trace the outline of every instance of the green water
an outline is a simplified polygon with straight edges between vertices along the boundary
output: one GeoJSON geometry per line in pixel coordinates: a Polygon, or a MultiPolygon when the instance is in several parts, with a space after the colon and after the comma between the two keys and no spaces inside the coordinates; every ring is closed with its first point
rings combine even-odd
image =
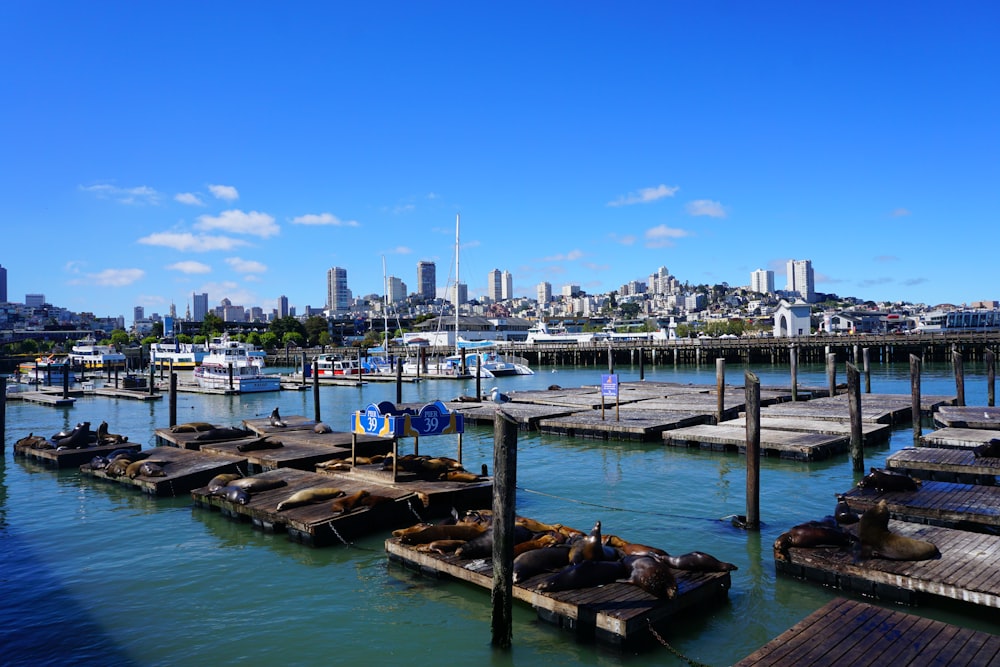
{"type": "MultiPolygon", "coordinates": [[[[167,425],[167,404],[87,397],[68,410],[8,402],[6,453],[0,465],[0,657],[2,664],[197,665],[461,664],[532,665],[548,661],[571,665],[687,665],[664,647],[627,655],[576,640],[567,633],[537,620],[531,608],[515,602],[514,649],[497,652],[490,647],[490,592],[467,584],[425,578],[389,563],[382,546],[386,535],[348,536],[351,545],[312,549],[193,506],[190,498],[156,499],[125,487],[13,459],[12,443],[29,432],[48,436],[79,421],[108,421],[111,429],[151,447],[153,429],[167,425]]],[[[775,575],[770,544],[789,526],[831,513],[836,495],[856,482],[847,454],[815,464],[765,458],[761,475],[761,532],[735,530],[724,517],[744,513],[745,464],[738,454],[569,438],[518,432],[518,513],[587,530],[599,518],[606,532],[679,553],[699,549],[738,565],[726,603],[682,614],[663,635],[676,652],[714,667],[736,662],[838,594],[817,585],[775,575]]],[[[206,420],[224,424],[266,415],[277,405],[283,415],[313,415],[312,391],[226,397],[180,394],[177,421],[206,420]]],[[[321,416],[339,430],[348,430],[348,414],[372,402],[395,399],[395,385],[370,383],[360,387],[322,387],[321,416]]],[[[503,392],[600,383],[601,368],[538,368],[536,376],[491,379],[503,392]]],[[[996,628],[997,614],[967,605],[933,603],[909,611],[978,629],[996,628]]],[[[427,402],[475,392],[474,382],[426,381],[403,386],[403,401],[427,402]]],[[[468,469],[492,463],[492,427],[468,427],[462,444],[468,469]]],[[[715,368],[645,367],[645,379],[714,385],[715,368]]],[[[879,365],[871,370],[873,393],[909,393],[908,368],[879,365]]],[[[955,395],[950,367],[925,367],[921,389],[925,395],[955,395]]],[[[866,465],[881,465],[888,453],[912,443],[909,425],[895,432],[889,444],[866,450],[866,465]]],[[[984,370],[966,364],[967,403],[986,404],[984,370]]],[[[787,368],[753,367],[764,385],[788,384],[787,368]]],[[[827,379],[819,366],[799,368],[799,384],[824,387],[827,379]]],[[[454,453],[454,440],[421,440],[421,452],[454,453]]],[[[638,381],[638,368],[618,367],[622,381],[638,381]]],[[[742,385],[744,368],[728,368],[728,383],[742,385]]]]}

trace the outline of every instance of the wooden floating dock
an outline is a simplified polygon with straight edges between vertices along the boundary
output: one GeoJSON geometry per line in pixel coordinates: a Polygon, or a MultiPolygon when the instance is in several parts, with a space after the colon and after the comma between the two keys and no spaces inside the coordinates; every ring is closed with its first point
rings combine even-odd
{"type": "MultiPolygon", "coordinates": [[[[845,421],[850,421],[849,400],[847,395],[841,394],[834,397],[819,398],[803,402],[780,403],[762,408],[760,417],[785,417],[845,421]]],[[[911,422],[912,397],[908,395],[870,394],[861,394],[861,409],[862,421],[896,425],[911,422]]],[[[925,414],[930,414],[956,399],[952,397],[936,396],[921,396],[921,411],[925,414]]]]}
{"type": "MultiPolygon", "coordinates": [[[[673,570],[678,586],[677,596],[671,600],[658,598],[631,584],[619,582],[588,588],[545,593],[532,589],[552,573],[540,574],[514,585],[512,591],[514,598],[530,604],[541,619],[573,632],[582,639],[595,640],[622,647],[650,641],[649,623],[662,627],[668,619],[695,606],[723,601],[727,596],[731,583],[730,572],[689,572],[673,570]]],[[[397,537],[386,539],[385,547],[391,561],[426,575],[452,578],[471,583],[487,590],[492,590],[492,564],[490,559],[462,560],[451,554],[440,554],[424,551],[402,544],[397,537]]]]}
{"type": "Polygon", "coordinates": [[[61,391],[40,391],[25,391],[11,392],[6,394],[6,400],[11,401],[21,401],[44,405],[48,405],[54,407],[72,407],[75,403],[75,398],[71,396],[64,398],[61,391]]]}
{"type": "Polygon", "coordinates": [[[47,449],[19,446],[15,444],[14,451],[15,456],[19,456],[44,463],[59,468],[77,467],[89,462],[96,456],[106,455],[118,449],[127,449],[133,451],[139,451],[142,446],[138,443],[132,443],[126,442],[113,445],[94,445],[79,449],[68,449],[58,450],[54,448],[47,449]]]}
{"type": "MultiPolygon", "coordinates": [[[[249,474],[285,467],[311,471],[320,463],[336,459],[348,459],[352,452],[352,434],[341,432],[318,434],[308,430],[291,430],[280,433],[268,434],[268,439],[281,444],[280,447],[241,452],[238,448],[254,441],[258,438],[201,443],[200,450],[204,452],[243,457],[248,461],[249,474]]],[[[392,447],[391,440],[370,436],[357,436],[356,454],[361,457],[388,453],[392,447]]]]}
{"type": "Polygon", "coordinates": [[[1000,436],[998,432],[984,429],[951,427],[945,427],[928,434],[922,435],[920,439],[920,445],[925,447],[944,448],[959,448],[970,449],[987,443],[1000,436]]]}
{"type": "Polygon", "coordinates": [[[164,477],[150,477],[138,476],[132,479],[126,476],[114,477],[110,476],[103,470],[92,470],[86,465],[81,465],[81,474],[95,478],[135,487],[146,494],[161,497],[173,497],[187,493],[196,488],[205,486],[215,475],[226,473],[247,474],[247,462],[245,458],[214,455],[167,446],[162,446],[147,450],[148,456],[145,460],[157,462],[165,473],[164,477]]]}
{"type": "Polygon", "coordinates": [[[885,667],[893,665],[951,665],[955,667],[981,666],[1000,662],[1000,636],[985,632],[972,630],[859,601],[837,598],[819,609],[738,663],[734,667],[801,667],[827,665],[851,665],[857,667],[885,667]]]}
{"type": "Polygon", "coordinates": [[[1000,569],[996,564],[1000,554],[1000,536],[894,520],[890,520],[889,530],[893,533],[931,542],[939,548],[941,558],[919,561],[899,561],[872,557],[855,564],[852,550],[832,547],[790,548],[786,560],[775,558],[776,571],[880,599],[917,605],[923,596],[936,596],[994,608],[1000,607],[1000,569]]]}
{"type": "Polygon", "coordinates": [[[1000,473],[1000,459],[991,457],[976,458],[972,451],[964,449],[927,447],[908,447],[891,454],[886,460],[886,467],[923,480],[953,482],[965,484],[996,485],[997,477],[1000,473]]]}
{"type": "MultiPolygon", "coordinates": [[[[508,418],[516,421],[520,430],[539,430],[539,423],[542,419],[562,417],[578,412],[578,408],[531,404],[529,403],[511,402],[503,405],[503,411],[508,418]]],[[[498,405],[490,402],[477,403],[468,401],[454,401],[445,403],[446,407],[451,411],[461,413],[467,422],[482,425],[493,425],[498,405]]]]}
{"type": "Polygon", "coordinates": [[[993,431],[1000,430],[1000,407],[985,407],[948,405],[940,407],[933,415],[935,423],[941,426],[950,427],[991,430],[993,431]]]}
{"type": "MultiPolygon", "coordinates": [[[[760,432],[760,449],[762,455],[804,461],[816,461],[849,451],[850,436],[766,429],[762,428],[760,432]]],[[[713,425],[707,424],[680,428],[663,432],[662,436],[664,445],[678,447],[690,447],[723,451],[746,452],[746,427],[723,425],[713,425]]]]}
{"type": "Polygon", "coordinates": [[[418,513],[424,507],[416,494],[408,490],[374,485],[362,479],[357,480],[333,479],[327,475],[287,468],[265,471],[252,477],[270,480],[277,479],[285,482],[284,486],[252,494],[249,502],[243,505],[209,494],[206,486],[190,491],[197,507],[217,509],[230,518],[249,521],[257,528],[270,532],[285,532],[292,541],[316,547],[343,543],[347,540],[379,530],[395,528],[421,520],[418,513]],[[297,491],[322,487],[337,487],[349,495],[365,489],[374,495],[389,497],[388,502],[339,514],[333,513],[332,499],[279,511],[276,506],[297,491]]]}
{"type": "Polygon", "coordinates": [[[615,405],[605,408],[603,419],[600,410],[591,410],[584,412],[576,412],[564,417],[541,419],[539,423],[539,431],[572,437],[597,439],[648,442],[659,442],[664,431],[702,423],[711,418],[704,414],[642,410],[629,410],[621,409],[616,416],[615,405]]]}
{"type": "Polygon", "coordinates": [[[859,513],[875,505],[881,500],[885,500],[891,516],[903,520],[941,526],[958,527],[971,531],[997,533],[1000,529],[1000,487],[936,481],[922,482],[918,491],[896,491],[880,493],[866,489],[855,488],[844,494],[848,505],[859,513]]]}
{"type": "Polygon", "coordinates": [[[139,389],[120,389],[105,386],[88,390],[85,394],[111,398],[122,398],[131,400],[146,401],[162,400],[163,396],[161,392],[157,391],[151,394],[147,388],[139,389]]]}
{"type": "MultiPolygon", "coordinates": [[[[760,419],[760,426],[762,430],[776,430],[826,434],[851,437],[851,426],[849,422],[828,420],[779,417],[771,417],[762,415],[760,419]]],[[[887,442],[891,439],[892,425],[868,422],[861,423],[863,443],[867,447],[887,442]]],[[[745,428],[745,416],[723,422],[721,426],[733,426],[745,428]]]]}

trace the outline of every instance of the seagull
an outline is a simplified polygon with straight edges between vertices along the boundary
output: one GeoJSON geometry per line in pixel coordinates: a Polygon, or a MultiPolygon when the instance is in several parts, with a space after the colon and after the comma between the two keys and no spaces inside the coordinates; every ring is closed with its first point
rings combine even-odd
{"type": "Polygon", "coordinates": [[[490,391],[490,399],[493,403],[500,404],[506,403],[512,400],[509,395],[504,394],[499,391],[498,387],[492,387],[490,391]]]}

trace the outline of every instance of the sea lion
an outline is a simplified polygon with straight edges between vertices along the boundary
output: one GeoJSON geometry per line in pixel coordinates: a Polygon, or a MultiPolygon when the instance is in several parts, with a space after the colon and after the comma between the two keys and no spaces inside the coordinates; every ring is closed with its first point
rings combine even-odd
{"type": "Polygon", "coordinates": [[[231,482],[243,476],[239,474],[229,473],[223,473],[215,476],[208,482],[207,487],[210,492],[214,489],[224,487],[230,484],[231,482]]]}
{"type": "Polygon", "coordinates": [[[269,422],[270,426],[277,427],[283,427],[287,426],[287,423],[281,419],[279,412],[279,408],[275,407],[271,413],[269,417],[269,422]]]}
{"type": "Polygon", "coordinates": [[[313,431],[318,434],[323,434],[332,433],[332,428],[327,424],[323,422],[319,422],[313,426],[313,431]]]}
{"type": "Polygon", "coordinates": [[[185,433],[209,431],[216,428],[213,424],[206,422],[188,422],[170,427],[170,433],[185,433]]]}
{"type": "Polygon", "coordinates": [[[113,433],[109,433],[108,429],[108,425],[106,421],[102,421],[97,430],[97,439],[98,443],[103,445],[120,444],[128,441],[128,437],[120,434],[113,433]]]}
{"type": "Polygon", "coordinates": [[[667,559],[651,553],[644,555],[634,555],[626,556],[622,562],[629,573],[626,581],[659,598],[673,599],[676,595],[678,586],[667,559]]]}
{"type": "Polygon", "coordinates": [[[443,473],[437,478],[441,481],[450,481],[468,483],[473,483],[481,480],[480,476],[470,472],[454,470],[450,470],[443,473]]]}
{"type": "Polygon", "coordinates": [[[370,494],[361,498],[358,504],[359,506],[372,507],[395,501],[395,498],[388,496],[368,493],[370,494]]]}
{"type": "Polygon", "coordinates": [[[852,534],[836,525],[813,521],[794,526],[776,539],[773,545],[774,557],[778,560],[787,560],[788,549],[794,547],[810,548],[831,546],[838,547],[846,547],[851,545],[855,542],[855,538],[852,534]]]}
{"type": "Polygon", "coordinates": [[[279,503],[276,508],[277,511],[314,503],[333,498],[345,495],[344,491],[340,489],[331,487],[315,487],[301,490],[292,494],[285,500],[279,503]]]}
{"type": "Polygon", "coordinates": [[[414,531],[405,533],[398,537],[403,544],[414,545],[423,544],[442,539],[452,539],[471,540],[485,532],[485,527],[476,524],[458,523],[450,525],[435,525],[425,526],[414,531]]]}
{"type": "Polygon", "coordinates": [[[933,543],[892,533],[888,530],[889,513],[886,501],[881,499],[878,504],[868,509],[862,514],[858,526],[858,535],[860,542],[860,557],[879,557],[892,560],[920,560],[933,559],[940,556],[939,550],[933,543]]]}
{"type": "Polygon", "coordinates": [[[166,473],[161,466],[162,466],[163,462],[159,462],[147,460],[143,460],[139,468],[138,475],[145,477],[165,477],[166,473]]]}
{"type": "Polygon", "coordinates": [[[352,511],[360,505],[363,499],[371,495],[369,491],[363,489],[349,495],[343,495],[332,501],[331,508],[334,514],[344,514],[352,511]]]}
{"type": "Polygon", "coordinates": [[[129,479],[133,479],[139,475],[139,467],[143,464],[144,460],[138,460],[128,464],[126,468],[125,474],[129,479]]]}
{"type": "Polygon", "coordinates": [[[273,478],[263,478],[251,476],[234,479],[228,482],[228,485],[243,489],[252,494],[286,486],[287,484],[283,479],[273,478]]]}
{"type": "Polygon", "coordinates": [[[15,451],[22,451],[26,449],[50,449],[54,446],[42,436],[34,436],[33,433],[29,433],[29,435],[19,439],[15,443],[15,451]]]}
{"type": "Polygon", "coordinates": [[[857,523],[860,517],[855,511],[851,509],[847,502],[845,495],[840,494],[835,508],[834,517],[837,523],[843,525],[848,525],[857,523]]]}
{"type": "Polygon", "coordinates": [[[109,463],[104,470],[106,476],[112,478],[122,477],[126,475],[128,466],[132,463],[126,459],[119,458],[111,461],[109,463]]]}
{"type": "Polygon", "coordinates": [[[225,427],[221,428],[213,428],[209,430],[201,431],[193,440],[203,442],[233,440],[245,438],[254,435],[253,431],[232,427],[225,427]]]}
{"type": "Polygon", "coordinates": [[[444,555],[453,552],[460,546],[465,544],[465,540],[451,539],[443,539],[424,544],[418,545],[415,550],[427,552],[432,552],[444,555]]]}
{"type": "Polygon", "coordinates": [[[97,455],[92,458],[88,465],[90,470],[104,470],[111,461],[105,456],[101,455],[97,455]]]}
{"type": "Polygon", "coordinates": [[[702,572],[721,572],[732,571],[738,569],[736,565],[726,562],[721,561],[707,553],[699,551],[694,551],[678,556],[669,556],[665,557],[668,564],[672,567],[680,570],[702,572]]]}
{"type": "Polygon", "coordinates": [[[106,457],[110,460],[113,460],[123,458],[127,458],[130,462],[148,457],[148,453],[141,452],[130,448],[118,448],[109,453],[106,457]]]}
{"type": "Polygon", "coordinates": [[[985,457],[996,458],[1000,458],[1000,439],[994,438],[988,442],[973,448],[974,458],[981,458],[985,457]]]}
{"type": "Polygon", "coordinates": [[[282,448],[284,443],[276,440],[269,440],[269,436],[263,436],[250,442],[238,445],[236,449],[240,452],[258,451],[260,450],[282,448]]]}
{"type": "Polygon", "coordinates": [[[224,487],[225,493],[221,495],[228,501],[236,504],[245,505],[250,501],[251,496],[246,490],[238,487],[228,486],[224,487]]]}
{"type": "Polygon", "coordinates": [[[515,517],[515,523],[523,526],[534,533],[544,533],[554,531],[556,531],[555,526],[537,521],[531,518],[519,516],[515,517]]]}
{"type": "Polygon", "coordinates": [[[531,550],[535,550],[565,543],[565,537],[558,533],[553,531],[548,533],[538,534],[528,540],[517,543],[514,547],[514,557],[531,550]]]}
{"type": "Polygon", "coordinates": [[[611,583],[628,575],[625,565],[621,561],[613,560],[584,560],[565,567],[555,574],[541,581],[535,588],[541,592],[554,592],[564,590],[593,587],[611,583]]]}
{"type": "Polygon", "coordinates": [[[857,485],[858,488],[865,489],[872,489],[879,492],[896,491],[915,491],[919,489],[916,481],[908,475],[895,471],[889,469],[872,467],[869,474],[864,477],[857,485]]]}
{"type": "Polygon", "coordinates": [[[628,542],[614,535],[608,535],[604,537],[604,542],[606,546],[612,547],[624,555],[637,555],[656,554],[662,556],[670,555],[662,549],[641,544],[628,542]]]}
{"type": "Polygon", "coordinates": [[[554,545],[554,546],[535,549],[516,555],[513,561],[513,583],[521,583],[532,577],[545,572],[560,570],[569,564],[569,555],[570,547],[566,545],[554,545]]]}
{"type": "MultiPolygon", "coordinates": [[[[455,554],[458,558],[465,559],[486,558],[492,556],[493,551],[494,539],[493,524],[491,524],[480,535],[470,540],[464,545],[456,550],[455,554]]],[[[515,524],[514,529],[513,539],[515,546],[520,543],[532,539],[533,533],[522,526],[515,524]]]]}
{"type": "Polygon", "coordinates": [[[58,439],[55,443],[57,449],[81,449],[89,446],[91,433],[90,430],[90,422],[81,422],[68,436],[58,439]]]}
{"type": "Polygon", "coordinates": [[[578,563],[584,560],[600,561],[605,560],[616,560],[617,554],[613,548],[604,545],[601,533],[601,522],[597,521],[591,531],[586,537],[576,539],[571,542],[570,563],[578,563]]]}

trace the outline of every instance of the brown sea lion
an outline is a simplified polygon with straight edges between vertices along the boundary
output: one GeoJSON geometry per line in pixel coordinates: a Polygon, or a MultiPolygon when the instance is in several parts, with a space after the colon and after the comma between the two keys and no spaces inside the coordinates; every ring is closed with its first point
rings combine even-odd
{"type": "Polygon", "coordinates": [[[857,485],[858,488],[865,489],[872,489],[879,492],[896,491],[914,491],[918,490],[918,482],[908,475],[900,472],[889,469],[872,467],[869,474],[864,477],[857,485]]]}
{"type": "Polygon", "coordinates": [[[676,595],[678,586],[666,558],[653,554],[626,556],[622,561],[628,572],[628,582],[659,598],[673,599],[676,595]]]}
{"type": "Polygon", "coordinates": [[[170,433],[187,433],[207,431],[211,430],[215,428],[213,424],[206,422],[188,422],[170,427],[170,433]]]}
{"type": "Polygon", "coordinates": [[[594,587],[613,582],[628,575],[627,569],[621,561],[613,560],[585,560],[567,566],[555,574],[545,579],[536,586],[536,590],[543,592],[552,592],[564,590],[594,587]]]}
{"type": "Polygon", "coordinates": [[[161,466],[162,466],[163,462],[145,460],[142,461],[138,471],[138,476],[149,477],[165,477],[166,473],[161,466]]]}
{"type": "Polygon", "coordinates": [[[213,428],[209,430],[201,431],[194,439],[195,441],[202,442],[225,441],[246,438],[254,435],[254,432],[244,429],[228,427],[222,428],[213,428]]]}
{"type": "Polygon", "coordinates": [[[244,489],[231,486],[223,487],[224,493],[220,494],[228,501],[236,504],[245,505],[250,501],[251,495],[244,489]]]}
{"type": "Polygon", "coordinates": [[[994,438],[987,442],[974,448],[973,447],[974,458],[981,458],[985,457],[994,458],[1000,458],[1000,438],[994,438]]]}
{"type": "Polygon", "coordinates": [[[128,441],[128,437],[120,434],[113,433],[109,433],[108,429],[108,425],[106,421],[102,421],[97,430],[97,440],[99,444],[104,445],[120,444],[128,441]]]}
{"type": "Polygon", "coordinates": [[[513,583],[521,583],[538,574],[560,570],[569,564],[569,545],[556,545],[549,547],[535,549],[516,555],[513,561],[513,583]]]}
{"type": "Polygon", "coordinates": [[[442,555],[454,552],[459,547],[465,543],[465,540],[451,539],[443,539],[416,546],[416,550],[421,551],[437,553],[442,555]]]}
{"type": "Polygon", "coordinates": [[[361,499],[359,503],[359,506],[371,507],[395,501],[395,498],[388,496],[368,493],[369,494],[361,499]]]}
{"type": "Polygon", "coordinates": [[[514,549],[514,557],[531,550],[539,549],[565,543],[565,537],[556,532],[552,532],[534,536],[532,539],[515,544],[514,549]]]}
{"type": "Polygon", "coordinates": [[[794,547],[810,548],[823,547],[847,547],[854,543],[855,539],[852,534],[836,526],[821,522],[807,522],[793,527],[778,537],[773,544],[774,556],[777,560],[787,560],[788,549],[794,547]]]}
{"type": "Polygon", "coordinates": [[[316,487],[297,491],[276,506],[277,511],[314,503],[329,499],[336,498],[345,495],[344,491],[340,489],[331,487],[316,487]]]}
{"type": "MultiPolygon", "coordinates": [[[[406,534],[417,532],[425,528],[435,524],[425,523],[419,523],[408,527],[394,530],[392,532],[392,537],[401,537],[406,534]]],[[[443,523],[439,525],[454,525],[455,521],[449,524],[443,523]]]]}
{"type": "Polygon", "coordinates": [[[455,470],[450,470],[443,473],[437,478],[441,481],[450,481],[468,483],[473,483],[481,480],[480,476],[470,472],[455,470]]]}
{"type": "Polygon", "coordinates": [[[485,527],[477,524],[458,523],[450,525],[430,525],[414,531],[403,534],[399,538],[403,544],[414,545],[427,543],[442,539],[452,539],[471,540],[485,532],[485,527]]]}
{"type": "Polygon", "coordinates": [[[514,521],[535,533],[543,533],[557,530],[555,526],[543,523],[533,519],[525,517],[517,516],[514,521]]]}
{"type": "Polygon", "coordinates": [[[363,489],[349,495],[343,495],[332,501],[331,508],[334,514],[342,514],[347,513],[360,506],[362,500],[371,495],[369,491],[363,489]]]}
{"type": "Polygon", "coordinates": [[[319,422],[313,426],[313,432],[319,434],[325,434],[332,433],[332,428],[327,424],[323,422],[319,422]]]}
{"type": "Polygon", "coordinates": [[[288,484],[283,479],[273,478],[263,478],[251,476],[234,479],[228,482],[228,485],[243,489],[250,493],[257,493],[286,486],[288,484]]]}
{"type": "Polygon", "coordinates": [[[52,449],[53,445],[45,438],[41,436],[34,436],[33,433],[29,433],[29,435],[19,439],[15,443],[15,451],[22,451],[28,449],[52,449]]]}
{"type": "Polygon", "coordinates": [[[283,444],[281,441],[270,439],[270,436],[263,436],[250,442],[237,445],[237,450],[240,452],[246,452],[270,449],[282,448],[283,444]]]}
{"type": "Polygon", "coordinates": [[[606,535],[604,538],[605,545],[614,548],[625,555],[641,555],[653,553],[662,556],[669,556],[667,552],[661,549],[637,543],[628,542],[614,535],[606,535]]]}
{"type": "Polygon", "coordinates": [[[667,556],[666,560],[670,567],[680,570],[702,572],[721,572],[732,571],[738,569],[736,565],[726,562],[721,561],[707,553],[699,551],[694,551],[678,556],[667,556]]]}
{"type": "Polygon", "coordinates": [[[56,440],[55,444],[57,449],[80,449],[88,447],[91,439],[90,422],[82,422],[67,436],[56,440]]]}
{"type": "Polygon", "coordinates": [[[241,477],[241,475],[232,473],[223,473],[215,476],[208,482],[207,486],[209,490],[216,488],[227,486],[231,482],[241,477]]]}
{"type": "Polygon", "coordinates": [[[861,558],[871,556],[894,560],[925,560],[940,557],[939,549],[933,543],[892,533],[888,529],[889,511],[885,500],[880,500],[878,504],[868,509],[862,514],[858,526],[858,535],[861,545],[861,558]]]}
{"type": "Polygon", "coordinates": [[[605,560],[614,560],[618,557],[613,548],[604,545],[601,533],[601,522],[597,521],[587,537],[572,540],[570,544],[571,548],[569,558],[571,563],[578,563],[584,560],[600,561],[605,560]]]}

